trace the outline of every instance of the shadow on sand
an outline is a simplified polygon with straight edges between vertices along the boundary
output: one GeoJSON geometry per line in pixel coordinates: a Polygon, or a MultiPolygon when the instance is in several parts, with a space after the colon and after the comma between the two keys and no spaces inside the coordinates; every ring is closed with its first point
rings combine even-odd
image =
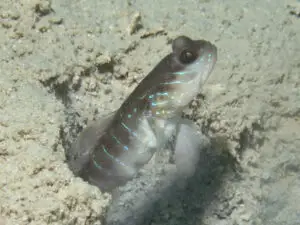
{"type": "Polygon", "coordinates": [[[187,225],[202,224],[204,212],[213,204],[214,200],[218,200],[217,194],[222,188],[223,181],[237,175],[236,170],[236,161],[233,156],[229,153],[227,144],[224,140],[218,139],[214,140],[210,140],[211,143],[209,148],[207,148],[201,152],[200,161],[194,176],[187,181],[187,185],[183,188],[179,188],[175,183],[169,185],[158,193],[159,198],[145,202],[143,205],[142,213],[132,211],[132,216],[128,216],[121,221],[116,222],[112,222],[108,220],[103,223],[106,225],[162,225],[187,225]]]}

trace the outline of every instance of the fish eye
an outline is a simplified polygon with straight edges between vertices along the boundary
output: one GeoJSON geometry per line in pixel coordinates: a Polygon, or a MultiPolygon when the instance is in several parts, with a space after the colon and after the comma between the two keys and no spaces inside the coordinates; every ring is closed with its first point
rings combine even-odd
{"type": "Polygon", "coordinates": [[[190,51],[186,50],[183,50],[180,55],[180,59],[181,63],[186,64],[192,63],[196,58],[196,55],[190,51]]]}

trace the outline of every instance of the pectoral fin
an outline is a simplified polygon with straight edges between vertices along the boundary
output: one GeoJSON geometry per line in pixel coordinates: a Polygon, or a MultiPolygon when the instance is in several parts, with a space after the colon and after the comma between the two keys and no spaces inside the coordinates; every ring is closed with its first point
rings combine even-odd
{"type": "Polygon", "coordinates": [[[178,125],[177,133],[175,141],[175,163],[179,173],[180,174],[186,177],[189,177],[193,175],[196,169],[197,164],[199,161],[201,151],[208,143],[205,137],[197,130],[197,126],[191,121],[186,119],[182,119],[178,125]]]}

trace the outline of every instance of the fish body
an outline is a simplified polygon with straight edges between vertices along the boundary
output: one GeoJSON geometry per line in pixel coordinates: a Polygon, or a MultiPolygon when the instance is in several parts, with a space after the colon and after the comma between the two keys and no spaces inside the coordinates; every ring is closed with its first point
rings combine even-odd
{"type": "Polygon", "coordinates": [[[127,98],[116,112],[99,122],[86,128],[79,136],[71,148],[71,154],[75,157],[69,158],[69,166],[73,172],[89,182],[97,186],[104,191],[109,191],[133,178],[139,169],[148,162],[156,151],[164,146],[176,132],[181,120],[181,112],[198,93],[212,71],[217,59],[217,50],[215,46],[208,41],[200,40],[193,40],[184,36],[180,36],[175,39],[172,44],[172,53],[163,58],[153,70],[147,75],[127,98]]]}

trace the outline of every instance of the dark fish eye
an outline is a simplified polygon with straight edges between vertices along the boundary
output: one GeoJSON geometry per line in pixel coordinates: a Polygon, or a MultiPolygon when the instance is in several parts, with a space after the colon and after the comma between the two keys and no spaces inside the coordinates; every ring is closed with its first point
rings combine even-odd
{"type": "Polygon", "coordinates": [[[180,55],[180,59],[181,63],[186,64],[192,63],[196,58],[196,55],[190,51],[186,50],[183,50],[180,55]]]}

